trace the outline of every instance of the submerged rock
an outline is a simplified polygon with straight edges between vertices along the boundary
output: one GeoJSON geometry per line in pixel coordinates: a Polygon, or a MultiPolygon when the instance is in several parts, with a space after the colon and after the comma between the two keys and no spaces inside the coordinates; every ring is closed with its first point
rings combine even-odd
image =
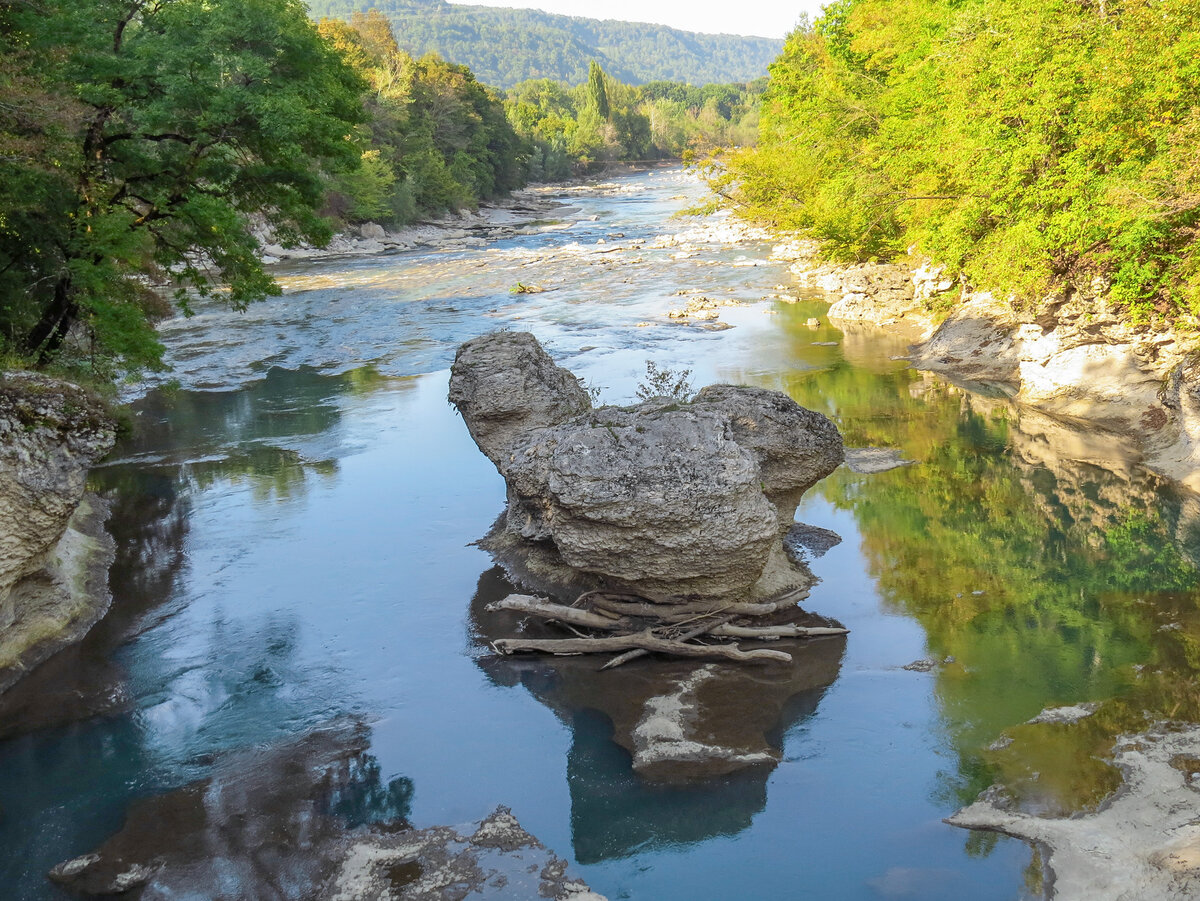
{"type": "Polygon", "coordinates": [[[110,604],[106,575],[115,549],[103,526],[108,507],[96,496],[84,493],[87,470],[113,447],[116,427],[102,405],[75,385],[31,373],[7,373],[0,376],[0,693],[56,651],[79,640],[103,615],[110,604]]]}
{"type": "Polygon", "coordinates": [[[406,778],[382,784],[377,763],[367,752],[367,732],[361,725],[350,722],[331,725],[293,741],[269,748],[235,752],[218,758],[208,779],[133,804],[120,831],[94,851],[55,866],[49,878],[88,898],[133,893],[140,899],[211,898],[252,901],[267,898],[324,901],[441,901],[447,898],[604,900],[579,880],[568,877],[566,864],[526,831],[507,808],[500,807],[482,821],[463,828],[443,826],[414,829],[405,822],[413,788],[406,778]]]}
{"type": "Polygon", "coordinates": [[[488,539],[494,548],[515,551],[513,537],[530,546],[529,553],[559,559],[568,570],[594,577],[602,584],[653,599],[773,596],[811,583],[811,576],[788,563],[781,541],[804,491],[843,462],[842,440],[835,426],[823,415],[804,409],[779,391],[711,385],[689,402],[659,397],[634,406],[594,408],[573,374],[555,365],[531,334],[498,332],[469,341],[458,350],[448,392],[480,448],[496,465],[508,484],[508,507],[500,532],[488,539]]]}

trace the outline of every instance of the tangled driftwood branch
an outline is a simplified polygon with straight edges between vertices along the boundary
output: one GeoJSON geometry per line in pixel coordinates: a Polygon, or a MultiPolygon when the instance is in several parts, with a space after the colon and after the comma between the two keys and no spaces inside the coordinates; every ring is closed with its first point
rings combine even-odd
{"type": "Polygon", "coordinates": [[[744,639],[758,641],[819,637],[848,634],[845,628],[826,626],[803,626],[788,622],[754,625],[756,619],[775,616],[790,609],[798,611],[796,604],[807,592],[796,592],[767,603],[659,603],[621,594],[596,591],[585,593],[569,606],[531,595],[513,594],[489,605],[488,611],[508,611],[532,615],[567,626],[578,637],[561,639],[498,638],[492,645],[499,653],[534,652],[561,655],[620,652],[602,668],[608,669],[653,652],[675,656],[725,659],[740,662],[791,662],[792,656],[784,651],[762,648],[743,650],[730,641],[704,641],[700,639],[744,639]],[[610,634],[587,635],[581,629],[610,634]]]}

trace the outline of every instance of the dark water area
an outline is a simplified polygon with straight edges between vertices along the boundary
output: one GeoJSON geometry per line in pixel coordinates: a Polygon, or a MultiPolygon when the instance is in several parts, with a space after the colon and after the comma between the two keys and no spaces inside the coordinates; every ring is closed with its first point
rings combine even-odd
{"type": "Polygon", "coordinates": [[[503,803],[596,890],[614,899],[1014,899],[1041,895],[1028,845],[952,828],[941,819],[1000,780],[1028,807],[1056,815],[1096,804],[1116,783],[1103,759],[1115,736],[1157,718],[1198,719],[1198,500],[1147,472],[1119,440],[955,387],[907,368],[904,337],[828,323],[825,297],[799,292],[767,243],[723,243],[712,233],[663,241],[698,224],[671,216],[700,193],[680,172],[659,171],[564,195],[554,218],[524,234],[477,246],[289,264],[279,270],[286,292],[240,316],[209,307],[164,327],[177,383],[159,385],[135,402],[135,433],[93,477],[112,502],[120,555],[111,578],[115,609],[83,646],[49,667],[0,722],[0,898],[65,898],[44,876],[53,864],[92,849],[119,828],[132,803],[206,778],[223,755],[282,744],[348,718],[368,724],[373,789],[348,817],[356,824],[404,811],[416,827],[477,821],[503,803]],[[836,420],[850,447],[896,448],[912,465],[868,475],[844,467],[808,493],[796,517],[844,539],[809,564],[821,580],[804,606],[852,629],[827,684],[791,698],[777,730],[782,762],[687,788],[648,784],[634,774],[603,713],[580,706],[537,664],[499,665],[478,638],[471,610],[511,589],[485,553],[473,546],[504,507],[504,484],[445,400],[449,365],[458,342],[496,327],[526,328],[608,402],[630,402],[647,363],[691,371],[694,386],[722,380],[778,388],[836,420]],[[667,323],[692,290],[741,303],[720,308],[727,332],[667,323]],[[1096,714],[1073,726],[1025,724],[1046,707],[1096,702],[1096,714]],[[517,281],[545,288],[543,294],[510,294],[517,281]]]}

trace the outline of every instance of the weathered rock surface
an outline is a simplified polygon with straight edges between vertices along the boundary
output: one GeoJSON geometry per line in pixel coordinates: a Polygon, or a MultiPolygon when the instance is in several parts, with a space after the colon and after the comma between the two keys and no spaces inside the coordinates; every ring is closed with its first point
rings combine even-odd
{"type": "Polygon", "coordinates": [[[1096,812],[1065,818],[1045,818],[1007,809],[999,792],[991,790],[946,820],[953,825],[999,832],[1036,843],[1050,852],[1046,865],[1052,873],[1052,897],[1060,901],[1164,901],[1197,897],[1200,892],[1200,828],[1196,815],[1200,794],[1196,779],[1200,748],[1200,727],[1193,726],[1130,736],[1117,745],[1114,760],[1124,773],[1124,786],[1096,812]]]}
{"type": "Polygon", "coordinates": [[[842,442],[835,426],[822,415],[804,409],[782,393],[760,389],[711,385],[687,403],[660,397],[635,406],[592,409],[587,395],[569,372],[556,366],[531,334],[496,332],[462,345],[452,368],[450,395],[475,439],[506,479],[510,498],[503,531],[551,549],[569,568],[598,577],[605,584],[652,598],[762,596],[809,584],[807,574],[789,569],[780,540],[804,491],[842,462],[842,442]]]}
{"type": "Polygon", "coordinates": [[[133,804],[120,831],[94,851],[55,866],[49,878],[86,897],[109,897],[126,892],[141,899],[216,898],[251,901],[270,898],[303,901],[439,901],[449,898],[518,899],[540,898],[579,901],[604,901],[583,883],[566,875],[567,865],[522,828],[507,808],[500,807],[481,822],[462,828],[439,826],[415,830],[405,822],[413,785],[404,778],[381,784],[378,765],[368,753],[367,731],[355,723],[339,723],[273,748],[230,753],[217,760],[208,779],[133,804]]]}
{"type": "Polygon", "coordinates": [[[831,306],[827,316],[836,323],[867,323],[875,325],[909,325],[916,329],[925,329],[931,321],[930,302],[939,294],[953,287],[954,283],[942,277],[941,271],[924,266],[914,272],[911,268],[897,264],[873,264],[851,265],[818,264],[807,258],[790,267],[800,284],[820,288],[840,296],[831,306]]]}
{"type": "Polygon", "coordinates": [[[88,468],[112,449],[116,427],[100,404],[74,385],[26,372],[0,375],[0,692],[56,651],[80,639],[108,609],[107,570],[113,559],[113,542],[102,527],[108,508],[99,498],[84,493],[88,468]]]}
{"type": "Polygon", "coordinates": [[[1195,354],[1197,339],[1172,332],[1135,327],[1111,310],[1103,298],[1076,294],[1068,300],[1048,300],[1038,310],[1020,313],[985,292],[963,294],[963,302],[927,340],[913,348],[912,361],[917,368],[938,372],[958,380],[1001,386],[1017,401],[1059,417],[1083,420],[1137,441],[1150,466],[1196,490],[1200,487],[1200,370],[1195,354]]]}

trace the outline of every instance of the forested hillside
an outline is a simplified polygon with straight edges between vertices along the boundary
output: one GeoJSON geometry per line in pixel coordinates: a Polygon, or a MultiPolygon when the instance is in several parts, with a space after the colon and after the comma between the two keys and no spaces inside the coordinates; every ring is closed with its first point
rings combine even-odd
{"type": "Polygon", "coordinates": [[[509,120],[527,145],[526,172],[530,180],[555,180],[585,171],[597,162],[678,159],[724,146],[748,145],[755,140],[762,92],[767,84],[765,78],[750,84],[712,84],[699,87],[673,82],[654,82],[633,87],[609,77],[593,60],[586,83],[571,87],[544,78],[523,82],[506,93],[505,106],[509,120]]]}
{"type": "Polygon", "coordinates": [[[720,194],[747,214],[820,240],[828,257],[843,260],[887,259],[903,255],[910,245],[976,284],[1032,300],[1070,284],[1104,289],[1134,320],[1194,318],[1200,311],[1200,3],[1184,0],[836,0],[817,21],[796,29],[771,71],[758,148],[727,156],[713,183],[720,194]]]}
{"type": "Polygon", "coordinates": [[[391,21],[401,48],[418,57],[432,51],[455,63],[467,65],[482,83],[507,88],[529,79],[544,78],[578,85],[587,79],[589,62],[594,59],[614,78],[634,85],[656,80],[679,81],[697,85],[731,82],[749,82],[765,74],[768,63],[779,54],[783,42],[767,38],[697,34],[654,25],[563,16],[533,10],[451,5],[443,0],[307,0],[314,18],[329,17],[348,18],[354,11],[381,10],[391,21]]]}

